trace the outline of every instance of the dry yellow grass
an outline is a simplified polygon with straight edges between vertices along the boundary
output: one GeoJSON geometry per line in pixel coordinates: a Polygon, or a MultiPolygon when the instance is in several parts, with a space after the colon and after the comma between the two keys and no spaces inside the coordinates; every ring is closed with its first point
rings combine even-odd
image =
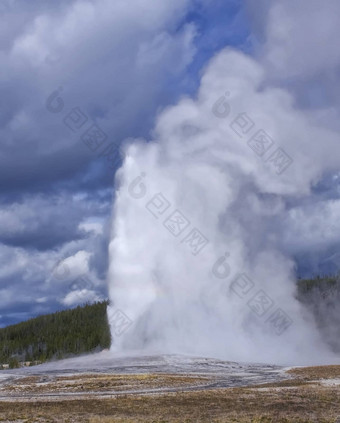
{"type": "Polygon", "coordinates": [[[329,365],[327,366],[319,366],[309,367],[295,368],[288,371],[288,373],[300,379],[307,380],[327,379],[340,378],[340,365],[329,365]]]}
{"type": "Polygon", "coordinates": [[[203,377],[182,375],[162,374],[140,374],[136,375],[102,374],[83,374],[76,376],[69,376],[55,377],[46,381],[44,377],[32,376],[23,378],[13,382],[3,387],[0,391],[1,393],[8,392],[15,394],[29,394],[33,395],[42,394],[49,394],[67,392],[77,393],[92,392],[115,392],[146,389],[155,389],[166,386],[170,388],[181,388],[196,385],[204,385],[211,379],[203,377]]]}

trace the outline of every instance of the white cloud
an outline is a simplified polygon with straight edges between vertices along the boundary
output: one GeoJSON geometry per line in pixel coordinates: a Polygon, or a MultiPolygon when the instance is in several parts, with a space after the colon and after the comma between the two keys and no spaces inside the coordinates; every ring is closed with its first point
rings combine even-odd
{"type": "Polygon", "coordinates": [[[62,304],[69,307],[69,306],[80,305],[89,302],[102,301],[104,298],[96,293],[97,292],[85,289],[81,289],[83,290],[72,291],[67,294],[61,301],[62,304]]]}
{"type": "Polygon", "coordinates": [[[55,274],[61,274],[66,268],[68,272],[68,277],[71,279],[79,275],[86,274],[89,272],[89,260],[91,256],[91,253],[84,251],[79,251],[72,256],[70,256],[61,261],[54,271],[55,274]]]}
{"type": "Polygon", "coordinates": [[[317,203],[313,203],[306,206],[299,206],[290,210],[288,214],[287,218],[284,222],[284,242],[291,252],[298,252],[321,251],[333,244],[337,244],[340,238],[340,200],[330,200],[317,203]]]}
{"type": "Polygon", "coordinates": [[[103,234],[103,224],[99,222],[92,222],[90,221],[86,222],[86,221],[79,224],[79,229],[88,232],[93,233],[97,235],[99,235],[103,234]]]}
{"type": "Polygon", "coordinates": [[[325,3],[315,0],[296,1],[292,0],[280,0],[278,1],[270,1],[269,16],[266,27],[266,34],[267,40],[264,59],[269,66],[271,72],[277,72],[280,77],[289,77],[296,76],[307,78],[320,73],[338,69],[340,62],[340,52],[334,45],[340,34],[340,3],[336,0],[330,0],[325,3]]]}

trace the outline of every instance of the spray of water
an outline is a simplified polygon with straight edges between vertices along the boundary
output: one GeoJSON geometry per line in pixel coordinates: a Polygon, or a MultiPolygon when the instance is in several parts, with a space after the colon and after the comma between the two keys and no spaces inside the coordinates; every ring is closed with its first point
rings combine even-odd
{"type": "Polygon", "coordinates": [[[266,87],[266,73],[258,63],[241,53],[225,49],[213,59],[203,75],[196,99],[183,98],[178,104],[163,111],[157,120],[152,141],[135,140],[126,146],[123,167],[117,172],[117,187],[110,252],[109,287],[110,301],[109,314],[114,350],[143,350],[148,352],[185,353],[217,357],[231,360],[285,363],[312,363],[335,360],[320,339],[312,318],[295,298],[296,287],[294,262],[281,246],[282,224],[292,203],[297,203],[308,196],[312,184],[322,173],[338,166],[339,154],[329,155],[326,150],[337,152],[336,135],[313,124],[313,119],[295,108],[291,96],[282,89],[266,87]]]}

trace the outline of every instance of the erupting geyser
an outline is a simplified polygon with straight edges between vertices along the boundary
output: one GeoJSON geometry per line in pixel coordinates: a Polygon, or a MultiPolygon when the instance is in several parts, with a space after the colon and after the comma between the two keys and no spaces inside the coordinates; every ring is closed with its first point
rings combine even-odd
{"type": "Polygon", "coordinates": [[[311,123],[303,112],[294,109],[292,99],[285,90],[274,88],[265,88],[266,75],[261,65],[243,54],[226,49],[213,59],[203,76],[196,99],[184,98],[177,105],[162,112],[157,121],[152,142],[137,140],[126,146],[124,163],[118,173],[110,256],[109,289],[110,298],[109,317],[112,329],[113,349],[171,353],[186,353],[224,358],[229,360],[286,363],[307,363],[331,360],[332,356],[320,339],[313,320],[295,298],[294,262],[282,246],[282,221],[289,213],[289,198],[297,201],[308,194],[312,183],[320,173],[334,165],[324,151],[326,144],[334,150],[335,138],[321,129],[311,128],[311,123]],[[117,312],[119,319],[130,319],[127,330],[117,331],[117,312]]]}

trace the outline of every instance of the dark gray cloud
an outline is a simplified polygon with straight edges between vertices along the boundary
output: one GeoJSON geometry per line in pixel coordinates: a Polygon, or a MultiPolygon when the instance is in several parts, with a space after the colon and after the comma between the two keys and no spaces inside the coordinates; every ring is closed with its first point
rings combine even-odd
{"type": "Polygon", "coordinates": [[[154,117],[159,109],[176,100],[181,93],[178,82],[182,78],[195,53],[194,41],[195,27],[183,20],[192,4],[187,0],[176,0],[170,3],[155,3],[150,0],[135,0],[131,3],[87,0],[50,2],[35,0],[30,2],[4,0],[0,6],[2,21],[0,36],[0,255],[1,261],[0,282],[1,298],[0,303],[1,325],[43,312],[89,300],[106,297],[107,246],[113,195],[114,172],[120,164],[118,154],[113,163],[99,154],[112,143],[119,147],[124,139],[133,136],[146,135],[152,127],[154,117]],[[72,282],[85,273],[90,281],[83,286],[72,282]],[[93,147],[92,141],[102,143],[100,151],[93,147]]]}
{"type": "Polygon", "coordinates": [[[33,248],[38,250],[55,249],[72,240],[76,240],[88,238],[89,234],[79,226],[83,221],[94,216],[98,218],[106,218],[110,211],[110,209],[106,201],[102,202],[98,196],[93,195],[92,197],[86,194],[77,196],[69,193],[57,195],[31,196],[27,198],[24,197],[21,203],[15,203],[3,206],[0,215],[0,238],[5,245],[27,248],[33,248]]]}

